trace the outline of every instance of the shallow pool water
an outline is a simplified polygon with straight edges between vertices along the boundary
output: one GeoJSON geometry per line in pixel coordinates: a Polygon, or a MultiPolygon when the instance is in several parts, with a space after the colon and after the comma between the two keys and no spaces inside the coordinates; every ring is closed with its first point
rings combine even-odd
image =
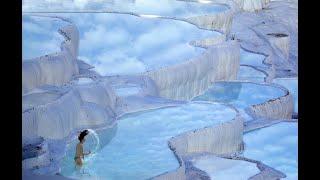
{"type": "Polygon", "coordinates": [[[140,14],[147,14],[165,16],[170,16],[181,17],[202,15],[207,14],[213,14],[222,12],[228,9],[226,5],[210,3],[210,1],[199,1],[203,3],[194,2],[190,2],[171,0],[105,0],[101,1],[89,0],[77,0],[73,1],[69,0],[66,0],[62,2],[58,1],[45,1],[34,3],[35,0],[24,0],[22,8],[23,8],[23,11],[104,11],[108,10],[109,11],[132,12],[140,14]]]}
{"type": "Polygon", "coordinates": [[[142,90],[141,87],[135,84],[127,84],[124,86],[113,86],[114,89],[116,94],[119,96],[126,96],[135,95],[137,94],[142,90]]]}
{"type": "Polygon", "coordinates": [[[254,82],[264,82],[264,78],[267,76],[264,73],[253,68],[248,66],[240,66],[237,78],[238,80],[254,82]]]}
{"type": "Polygon", "coordinates": [[[84,84],[89,84],[93,82],[95,82],[90,78],[78,78],[77,83],[77,84],[81,85],[84,84]]]}
{"type": "Polygon", "coordinates": [[[212,31],[208,31],[199,29],[195,26],[182,21],[154,18],[145,18],[122,14],[82,14],[81,18],[73,14],[65,14],[78,25],[80,33],[80,55],[81,59],[94,66],[96,71],[102,75],[122,75],[139,73],[157,69],[184,62],[194,57],[199,55],[206,50],[189,45],[190,40],[202,39],[219,35],[220,33],[212,31]]]}
{"type": "Polygon", "coordinates": [[[68,23],[56,19],[44,17],[26,16],[22,16],[22,56],[23,60],[29,59],[37,57],[42,56],[60,51],[60,45],[64,38],[58,33],[58,29],[68,23]]]}
{"type": "Polygon", "coordinates": [[[218,82],[213,84],[211,88],[210,88],[203,94],[194,98],[193,100],[212,101],[220,102],[229,103],[235,106],[235,107],[243,109],[251,105],[262,103],[274,98],[280,97],[285,95],[285,91],[279,88],[271,86],[260,84],[244,82],[218,82]]]}
{"type": "Polygon", "coordinates": [[[294,180],[298,179],[297,173],[298,167],[298,124],[289,122],[283,122],[274,125],[247,133],[243,136],[245,144],[245,150],[243,155],[248,158],[249,158],[261,161],[267,165],[279,170],[287,175],[286,179],[294,180]]]}
{"type": "MultiPolygon", "coordinates": [[[[82,13],[80,17],[79,14],[58,14],[59,16],[66,17],[72,20],[78,28],[80,35],[79,58],[94,66],[94,70],[103,75],[119,75],[140,73],[165,67],[184,62],[196,56],[198,56],[206,50],[189,45],[189,42],[193,40],[202,39],[219,35],[221,33],[200,29],[193,25],[182,21],[156,18],[146,18],[123,14],[106,13],[98,14],[82,13]]],[[[48,32],[44,32],[43,35],[33,34],[35,35],[25,34],[23,37],[25,53],[33,53],[32,56],[43,55],[59,50],[61,39],[43,38],[41,36],[50,37],[57,33],[57,27],[52,25],[48,32]],[[37,50],[38,53],[34,53],[31,49],[37,50]]],[[[52,20],[45,18],[50,25],[52,20]]],[[[29,58],[28,54],[24,56],[29,58]]]]}
{"type": "MultiPolygon", "coordinates": [[[[231,120],[235,117],[236,113],[234,110],[223,105],[214,103],[190,103],[175,107],[159,109],[130,114],[123,117],[118,121],[117,127],[117,131],[113,139],[92,157],[88,159],[85,163],[84,171],[90,173],[90,177],[97,177],[101,179],[146,179],[174,169],[180,167],[173,153],[168,147],[168,140],[172,137],[187,131],[205,127],[231,120]]],[[[64,160],[64,164],[62,167],[62,175],[80,178],[82,176],[75,172],[73,161],[74,154],[70,152],[74,151],[74,147],[69,146],[69,154],[64,160]]],[[[88,177],[89,175],[83,175],[82,177],[88,177]]]]}
{"type": "Polygon", "coordinates": [[[258,54],[249,52],[242,49],[240,49],[240,64],[256,66],[257,67],[269,67],[263,63],[263,61],[265,58],[265,56],[263,55],[258,54]]]}
{"type": "Polygon", "coordinates": [[[298,78],[275,78],[277,79],[273,79],[273,83],[279,84],[287,88],[292,94],[294,98],[294,112],[298,112],[298,78]]]}

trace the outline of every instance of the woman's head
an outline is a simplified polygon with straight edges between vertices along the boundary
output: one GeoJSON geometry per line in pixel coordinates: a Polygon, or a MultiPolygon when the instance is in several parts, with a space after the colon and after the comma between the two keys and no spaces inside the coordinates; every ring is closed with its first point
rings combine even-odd
{"type": "Polygon", "coordinates": [[[78,139],[80,142],[84,142],[85,140],[84,136],[85,137],[89,132],[88,130],[83,130],[85,131],[82,131],[78,137],[78,139]]]}

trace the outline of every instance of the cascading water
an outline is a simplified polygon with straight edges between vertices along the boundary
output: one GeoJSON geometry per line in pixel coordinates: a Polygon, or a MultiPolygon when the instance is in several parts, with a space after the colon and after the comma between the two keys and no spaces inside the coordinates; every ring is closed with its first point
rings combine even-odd
{"type": "Polygon", "coordinates": [[[91,152],[91,154],[87,156],[89,158],[93,156],[94,156],[94,155],[98,150],[100,146],[100,140],[98,134],[92,129],[88,129],[89,133],[86,138],[86,143],[84,145],[85,150],[90,150],[91,152]]]}
{"type": "Polygon", "coordinates": [[[63,166],[67,167],[68,169],[72,169],[77,170],[70,176],[72,177],[83,178],[87,179],[89,176],[92,180],[93,176],[92,175],[96,173],[92,170],[87,168],[87,164],[90,164],[91,159],[96,155],[100,147],[100,139],[98,134],[92,129],[87,129],[89,132],[87,136],[85,136],[84,151],[85,152],[91,151],[89,152],[92,152],[88,155],[84,157],[83,166],[81,169],[76,169],[75,165],[73,157],[74,157],[77,143],[79,142],[77,138],[72,141],[68,146],[68,151],[66,152],[67,156],[65,158],[62,162],[63,166]]]}

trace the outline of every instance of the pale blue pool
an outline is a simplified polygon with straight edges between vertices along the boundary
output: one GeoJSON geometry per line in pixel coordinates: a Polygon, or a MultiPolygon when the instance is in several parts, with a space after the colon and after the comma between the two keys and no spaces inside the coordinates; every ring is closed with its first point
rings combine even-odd
{"type": "Polygon", "coordinates": [[[79,26],[80,34],[80,57],[88,63],[94,66],[96,71],[102,75],[125,75],[139,73],[153,70],[181,63],[201,54],[206,50],[189,45],[190,40],[202,39],[219,35],[220,33],[212,31],[208,31],[199,29],[195,26],[182,21],[154,18],[143,18],[130,15],[120,14],[82,14],[81,18],[75,14],[66,14],[79,26]],[[84,21],[90,23],[83,23],[84,21]]]}
{"type": "MultiPolygon", "coordinates": [[[[108,144],[103,147],[92,157],[86,160],[84,170],[91,175],[82,175],[75,172],[73,159],[74,156],[75,142],[70,145],[62,166],[62,175],[71,177],[81,178],[95,177],[99,179],[147,179],[168,171],[174,170],[180,166],[173,153],[168,147],[168,140],[172,137],[187,131],[205,127],[231,120],[235,117],[236,113],[233,109],[220,104],[196,103],[190,103],[175,107],[159,109],[130,114],[122,118],[118,121],[117,128],[115,135],[108,144]]],[[[100,139],[104,139],[103,135],[100,139]]]]}
{"type": "Polygon", "coordinates": [[[264,82],[266,76],[267,75],[262,72],[253,68],[254,67],[246,66],[240,66],[239,69],[237,79],[242,81],[257,82],[264,82]]]}
{"type": "Polygon", "coordinates": [[[128,96],[135,95],[139,94],[140,91],[142,91],[141,87],[135,84],[127,84],[124,86],[113,86],[114,89],[116,94],[119,96],[128,96]]]}
{"type": "Polygon", "coordinates": [[[41,1],[43,2],[32,0],[24,0],[22,7],[23,11],[107,11],[133,12],[139,14],[148,14],[164,16],[173,16],[178,17],[195,16],[207,14],[214,14],[222,12],[228,9],[228,6],[221,4],[215,4],[208,1],[203,0],[199,2],[190,2],[171,0],[116,0],[90,1],[86,0],[78,1],[66,0],[62,2],[60,1],[41,1]]]}
{"type": "Polygon", "coordinates": [[[269,67],[263,63],[263,61],[265,58],[265,56],[263,55],[258,54],[249,52],[242,49],[240,49],[240,64],[249,65],[251,65],[257,67],[269,67]]]}
{"type": "Polygon", "coordinates": [[[218,82],[213,84],[211,88],[210,88],[203,94],[194,98],[193,100],[211,101],[216,102],[220,102],[229,103],[235,106],[235,107],[243,109],[251,105],[262,103],[267,101],[271,99],[277,98],[285,95],[285,91],[279,88],[271,86],[260,84],[245,82],[218,82]]]}
{"type": "MultiPolygon", "coordinates": [[[[182,21],[156,18],[147,18],[137,17],[132,15],[107,13],[99,14],[82,13],[80,17],[79,14],[57,14],[60,16],[66,17],[72,20],[79,29],[80,36],[79,53],[79,59],[83,60],[94,67],[94,70],[103,75],[120,75],[140,73],[157,69],[181,63],[191,59],[196,56],[198,56],[206,50],[189,45],[189,42],[193,40],[202,39],[219,35],[220,33],[213,31],[202,30],[191,24],[182,21]]],[[[52,53],[58,50],[63,37],[56,32],[58,28],[52,25],[48,27],[48,32],[44,32],[43,34],[39,34],[37,29],[34,35],[27,34],[23,37],[24,45],[24,57],[44,55],[48,53],[52,53]]],[[[53,21],[49,18],[45,18],[49,24],[53,21]]],[[[27,27],[25,23],[22,24],[27,27]]]]}
{"type": "Polygon", "coordinates": [[[298,178],[298,124],[289,122],[281,122],[283,123],[276,124],[269,127],[264,128],[247,133],[243,136],[245,144],[245,150],[243,155],[245,157],[261,161],[266,164],[286,174],[287,177],[284,179],[297,180],[298,178]]]}

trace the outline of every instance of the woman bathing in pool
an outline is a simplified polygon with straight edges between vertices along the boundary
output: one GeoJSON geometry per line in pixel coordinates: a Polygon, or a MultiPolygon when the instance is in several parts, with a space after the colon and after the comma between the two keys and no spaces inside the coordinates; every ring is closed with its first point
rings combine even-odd
{"type": "Polygon", "coordinates": [[[85,136],[90,132],[87,130],[83,130],[85,131],[82,131],[78,137],[79,142],[76,147],[76,151],[74,159],[77,167],[82,167],[83,163],[84,155],[89,155],[91,152],[90,151],[86,153],[84,153],[83,146],[83,145],[85,141],[85,136]]]}

